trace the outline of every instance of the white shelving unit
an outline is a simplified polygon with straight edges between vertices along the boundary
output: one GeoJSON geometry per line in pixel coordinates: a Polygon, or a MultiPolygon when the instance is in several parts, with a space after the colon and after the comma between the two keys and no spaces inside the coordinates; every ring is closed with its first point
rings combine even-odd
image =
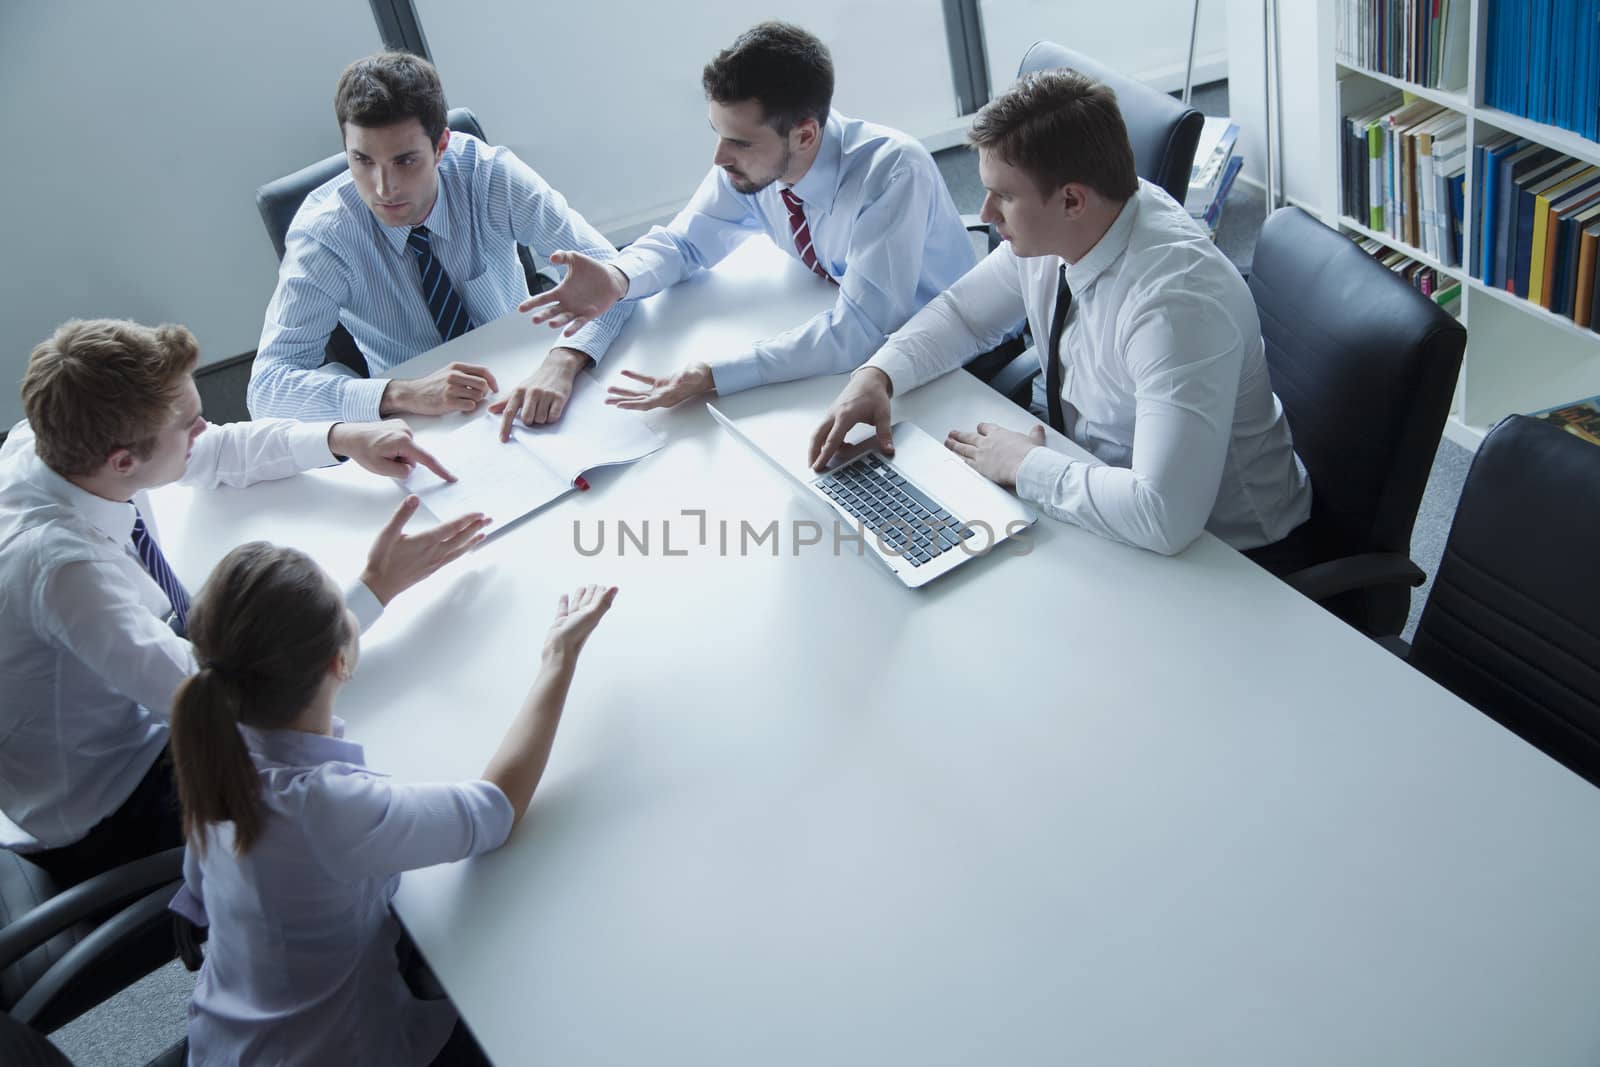
{"type": "MultiPolygon", "coordinates": [[[[1323,115],[1324,157],[1334,169],[1334,180],[1318,183],[1320,203],[1300,205],[1319,214],[1328,225],[1373,239],[1464,283],[1458,314],[1468,329],[1468,343],[1446,436],[1474,450],[1493,424],[1510,413],[1531,412],[1600,393],[1600,334],[1507,292],[1488,287],[1467,269],[1447,265],[1386,233],[1376,231],[1342,214],[1338,174],[1341,119],[1397,89],[1465,115],[1469,145],[1481,144],[1507,132],[1556,149],[1576,159],[1600,165],[1600,144],[1559,128],[1527,120],[1483,105],[1488,7],[1497,0],[1470,0],[1467,88],[1459,92],[1433,89],[1354,64],[1338,54],[1333,33],[1319,33],[1319,71],[1332,80],[1331,91],[1319,91],[1323,115]]],[[[1474,156],[1469,152],[1465,201],[1470,207],[1473,187],[1480,180],[1474,156]]],[[[1468,221],[1464,262],[1475,263],[1477,240],[1468,221]]],[[[1341,0],[1320,0],[1325,14],[1339,10],[1341,0]]]]}

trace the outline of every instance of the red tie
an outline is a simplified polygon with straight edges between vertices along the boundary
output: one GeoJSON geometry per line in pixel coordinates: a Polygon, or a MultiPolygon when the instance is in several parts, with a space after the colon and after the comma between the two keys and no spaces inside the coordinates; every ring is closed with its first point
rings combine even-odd
{"type": "Polygon", "coordinates": [[[805,215],[802,201],[789,189],[781,189],[780,194],[789,211],[790,225],[796,248],[804,264],[819,276],[836,285],[838,283],[819,264],[813,248],[812,238],[805,215]]]}

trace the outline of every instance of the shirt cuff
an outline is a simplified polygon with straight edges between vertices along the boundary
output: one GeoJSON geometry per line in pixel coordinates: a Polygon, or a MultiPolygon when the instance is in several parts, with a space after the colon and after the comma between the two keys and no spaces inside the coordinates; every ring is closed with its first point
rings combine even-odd
{"type": "Polygon", "coordinates": [[[655,264],[641,254],[624,250],[606,264],[620,270],[629,279],[629,288],[624,300],[639,300],[655,294],[661,287],[655,264]]]}
{"type": "Polygon", "coordinates": [[[886,374],[890,380],[893,395],[898,397],[916,387],[914,369],[909,357],[891,346],[884,346],[862,366],[874,368],[886,374]]]}
{"type": "Polygon", "coordinates": [[[764,384],[756,351],[752,350],[742,355],[731,359],[710,363],[715,391],[719,396],[726,396],[764,384]]]}
{"type": "Polygon", "coordinates": [[[1074,460],[1066,455],[1042,446],[1036,446],[1026,454],[1016,473],[1016,487],[1018,496],[1044,507],[1053,495],[1054,489],[1060,478],[1074,460]]]}
{"type": "Polygon", "coordinates": [[[300,470],[310,470],[331,465],[339,459],[331,450],[328,439],[335,422],[297,423],[288,430],[289,447],[296,466],[300,470]]]}
{"type": "Polygon", "coordinates": [[[380,412],[381,400],[390,379],[352,379],[342,383],[343,394],[340,406],[344,421],[359,422],[379,421],[383,418],[380,412]]]}
{"type": "Polygon", "coordinates": [[[378,598],[363,581],[356,580],[345,591],[345,604],[356,616],[361,632],[366,632],[382,615],[384,608],[378,598]]]}
{"type": "Polygon", "coordinates": [[[493,850],[506,842],[515,821],[515,814],[509,800],[498,786],[484,779],[461,783],[458,787],[471,812],[473,835],[469,855],[474,855],[493,850]]]}

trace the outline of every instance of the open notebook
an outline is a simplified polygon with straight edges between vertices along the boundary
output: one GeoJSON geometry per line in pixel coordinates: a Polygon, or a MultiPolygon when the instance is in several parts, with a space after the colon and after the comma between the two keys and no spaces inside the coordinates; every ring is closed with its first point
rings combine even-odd
{"type": "Polygon", "coordinates": [[[434,515],[444,521],[466,513],[481,512],[493,517],[495,533],[573,489],[575,480],[585,471],[636,461],[660,449],[665,441],[636,414],[604,405],[604,391],[586,371],[576,378],[573,394],[561,418],[554,425],[530,427],[516,420],[510,442],[499,441],[501,416],[489,414],[486,406],[451,433],[427,439],[424,444],[458,480],[449,484],[421,466],[397,482],[406,492],[415,493],[434,515]]]}

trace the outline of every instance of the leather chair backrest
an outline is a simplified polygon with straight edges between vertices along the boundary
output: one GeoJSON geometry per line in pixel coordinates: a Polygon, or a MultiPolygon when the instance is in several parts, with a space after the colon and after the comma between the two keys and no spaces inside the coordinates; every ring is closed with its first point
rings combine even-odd
{"type": "Polygon", "coordinates": [[[1051,42],[1041,40],[1029,48],[1019,67],[1018,76],[1042,70],[1069,68],[1109,86],[1115,92],[1134,153],[1137,175],[1164,188],[1180,205],[1184,202],[1204,118],[1201,113],[1177,99],[1109,69],[1072,50],[1051,42]]]}
{"type": "Polygon", "coordinates": [[[1600,448],[1541,420],[1515,415],[1501,422],[1484,440],[1468,473],[1434,584],[1418,624],[1409,662],[1536,746],[1600,786],[1600,563],[1600,448]]]}
{"type": "Polygon", "coordinates": [[[1313,491],[1312,534],[1321,559],[1377,552],[1409,554],[1412,529],[1452,399],[1467,335],[1461,324],[1342,235],[1294,206],[1274,211],[1261,230],[1248,283],[1256,302],[1273,389],[1282,402],[1297,452],[1309,472],[1313,491]]]}
{"type": "MultiPolygon", "coordinates": [[[[346,157],[341,153],[326,158],[261,186],[256,193],[257,206],[274,247],[275,252],[280,261],[284,255],[286,234],[295,214],[304,200],[312,191],[344,172],[348,166],[346,157]]],[[[485,139],[481,125],[472,111],[466,107],[449,110],[446,123],[452,131],[468,133],[481,140],[485,139]]]]}

